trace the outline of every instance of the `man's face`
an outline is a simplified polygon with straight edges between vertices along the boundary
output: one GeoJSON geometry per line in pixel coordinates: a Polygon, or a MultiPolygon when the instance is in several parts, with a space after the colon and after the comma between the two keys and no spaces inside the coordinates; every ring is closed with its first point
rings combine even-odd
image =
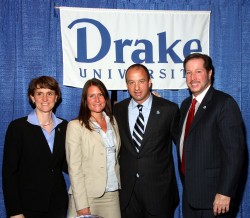
{"type": "Polygon", "coordinates": [[[150,94],[151,80],[149,80],[147,74],[143,68],[131,68],[126,74],[127,89],[132,97],[138,104],[142,104],[149,96],[150,94]]]}
{"type": "Polygon", "coordinates": [[[207,71],[204,67],[204,60],[200,58],[196,59],[193,59],[189,60],[186,64],[186,82],[188,87],[194,96],[196,96],[202,93],[211,83],[212,70],[211,69],[208,73],[207,71]]]}

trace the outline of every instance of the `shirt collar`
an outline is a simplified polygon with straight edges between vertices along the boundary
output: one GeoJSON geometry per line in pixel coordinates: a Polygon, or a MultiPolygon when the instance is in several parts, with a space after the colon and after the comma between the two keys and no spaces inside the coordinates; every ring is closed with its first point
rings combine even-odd
{"type": "MultiPolygon", "coordinates": [[[[99,131],[101,128],[97,122],[95,121],[97,120],[91,119],[90,120],[90,125],[95,129],[93,130],[99,131]]],[[[110,130],[111,128],[110,119],[108,115],[103,111],[102,114],[104,117],[106,121],[107,125],[107,130],[110,130]]]]}
{"type": "Polygon", "coordinates": [[[211,85],[209,85],[202,93],[195,97],[193,95],[192,99],[196,98],[197,102],[200,104],[204,98],[209,89],[211,85]]]}
{"type": "MultiPolygon", "coordinates": [[[[141,105],[143,105],[143,107],[147,108],[145,109],[150,109],[152,104],[152,100],[153,98],[151,92],[149,96],[141,105]]],[[[130,105],[132,109],[135,109],[137,107],[138,103],[132,98],[131,97],[130,105]]]]}
{"type": "MultiPolygon", "coordinates": [[[[37,117],[36,113],[36,109],[34,109],[28,116],[27,121],[32,124],[35,125],[41,126],[40,125],[40,124],[37,117]]],[[[54,126],[56,126],[62,122],[62,120],[61,119],[56,117],[54,113],[52,113],[52,117],[54,124],[54,126]]]]}

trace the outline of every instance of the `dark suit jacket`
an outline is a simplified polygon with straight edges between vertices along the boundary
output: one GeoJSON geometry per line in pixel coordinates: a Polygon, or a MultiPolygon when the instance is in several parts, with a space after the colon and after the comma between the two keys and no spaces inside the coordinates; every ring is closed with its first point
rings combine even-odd
{"type": "MultiPolygon", "coordinates": [[[[212,209],[215,194],[218,193],[228,196],[234,197],[237,189],[237,185],[241,171],[243,162],[245,143],[243,122],[241,113],[235,100],[229,95],[210,87],[196,113],[185,142],[184,148],[185,162],[184,190],[190,205],[195,208],[206,209],[212,209]]],[[[181,109],[181,119],[180,126],[182,130],[184,120],[192,101],[192,97],[191,96],[182,102],[181,109]]]]}
{"type": "Polygon", "coordinates": [[[41,128],[39,126],[33,125],[27,122],[27,117],[24,117],[11,122],[7,131],[5,140],[3,161],[2,176],[4,200],[8,216],[23,213],[23,209],[27,209],[37,211],[46,211],[51,203],[50,201],[57,202],[57,205],[52,205],[53,207],[67,205],[68,198],[66,186],[62,170],[67,171],[67,166],[65,154],[65,139],[67,123],[65,120],[57,126],[55,130],[55,136],[53,154],[50,150],[41,128]]]}
{"type": "Polygon", "coordinates": [[[114,111],[118,124],[121,139],[120,162],[121,186],[120,196],[121,208],[124,209],[128,203],[130,199],[136,179],[137,171],[140,176],[140,183],[144,200],[151,213],[156,214],[159,209],[165,208],[166,210],[171,209],[171,211],[178,205],[179,199],[172,153],[172,139],[177,139],[178,132],[179,112],[178,105],[162,98],[153,96],[152,106],[141,147],[140,153],[137,153],[132,141],[132,138],[129,127],[128,112],[128,106],[131,99],[127,99],[115,105],[114,111]]]}

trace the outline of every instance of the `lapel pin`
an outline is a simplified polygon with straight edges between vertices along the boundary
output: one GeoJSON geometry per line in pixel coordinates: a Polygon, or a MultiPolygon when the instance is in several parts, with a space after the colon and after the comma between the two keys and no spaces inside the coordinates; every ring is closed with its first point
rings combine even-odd
{"type": "Polygon", "coordinates": [[[156,114],[160,114],[160,111],[158,110],[157,109],[156,114]]]}
{"type": "Polygon", "coordinates": [[[203,109],[206,109],[206,106],[203,106],[203,109]]]}
{"type": "Polygon", "coordinates": [[[59,133],[60,132],[60,128],[58,128],[59,133]]]}

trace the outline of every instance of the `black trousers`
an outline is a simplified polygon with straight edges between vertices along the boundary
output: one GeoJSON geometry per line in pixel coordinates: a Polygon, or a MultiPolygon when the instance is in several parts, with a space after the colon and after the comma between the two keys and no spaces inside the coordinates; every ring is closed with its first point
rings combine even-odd
{"type": "Polygon", "coordinates": [[[67,216],[67,206],[65,206],[65,207],[57,209],[55,209],[51,208],[48,212],[30,211],[24,211],[24,214],[25,218],[66,218],[67,216]]]}
{"type": "Polygon", "coordinates": [[[140,179],[138,179],[135,184],[131,198],[128,205],[127,206],[124,210],[121,210],[121,217],[124,218],[173,218],[174,216],[174,207],[171,212],[166,206],[166,209],[163,209],[159,211],[157,211],[157,214],[151,214],[144,204],[144,199],[142,199],[142,192],[140,188],[140,179]]]}

